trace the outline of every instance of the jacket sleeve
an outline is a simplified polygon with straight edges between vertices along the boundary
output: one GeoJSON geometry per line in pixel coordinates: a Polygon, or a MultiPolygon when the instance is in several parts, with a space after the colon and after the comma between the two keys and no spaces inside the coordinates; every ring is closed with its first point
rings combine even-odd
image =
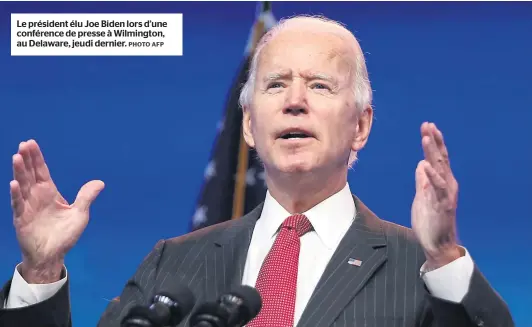
{"type": "MultiPolygon", "coordinates": [[[[0,326],[5,327],[72,327],[69,292],[69,285],[68,280],[58,292],[48,299],[32,305],[20,308],[12,309],[7,309],[3,308],[11,287],[11,280],[6,284],[0,293],[0,326]]],[[[122,319],[134,305],[145,305],[151,297],[156,284],[155,281],[159,262],[166,242],[162,240],[156,244],[154,248],[143,261],[133,276],[126,284],[120,296],[111,301],[101,318],[98,324],[99,327],[119,327],[122,319]]]]}
{"type": "MultiPolygon", "coordinates": [[[[6,309],[4,306],[11,288],[11,279],[4,286],[0,293],[0,326],[7,327],[72,327],[70,307],[69,288],[68,279],[63,285],[58,292],[48,299],[32,305],[20,308],[6,309]]],[[[64,270],[61,278],[65,278],[65,272],[64,270]]]]}
{"type": "Polygon", "coordinates": [[[444,300],[428,295],[427,298],[429,303],[428,307],[432,313],[431,315],[433,319],[431,327],[449,326],[464,327],[480,327],[484,326],[497,327],[514,327],[515,325],[507,305],[495,290],[491,286],[475,264],[468,291],[463,299],[460,303],[456,303],[444,300]]]}

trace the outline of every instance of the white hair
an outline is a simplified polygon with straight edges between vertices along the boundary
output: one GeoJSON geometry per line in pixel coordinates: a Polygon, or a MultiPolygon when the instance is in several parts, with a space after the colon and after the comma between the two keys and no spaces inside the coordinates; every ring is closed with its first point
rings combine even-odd
{"type": "MultiPolygon", "coordinates": [[[[354,66],[354,71],[352,85],[352,91],[354,98],[355,109],[361,114],[372,102],[372,91],[364,56],[354,35],[341,23],[322,16],[298,15],[291,17],[282,19],[261,38],[252,56],[248,78],[242,89],[239,99],[239,103],[242,108],[251,106],[253,101],[253,95],[255,87],[258,64],[261,52],[268,43],[280,32],[291,25],[298,23],[318,23],[325,24],[340,31],[342,38],[347,35],[353,39],[353,47],[355,47],[353,62],[354,66]]],[[[347,164],[351,167],[357,159],[357,153],[352,150],[347,164]]]]}

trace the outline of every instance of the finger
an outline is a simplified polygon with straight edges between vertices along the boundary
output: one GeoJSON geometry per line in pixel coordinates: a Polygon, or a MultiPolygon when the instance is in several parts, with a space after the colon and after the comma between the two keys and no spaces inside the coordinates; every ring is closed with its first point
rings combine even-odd
{"type": "Polygon", "coordinates": [[[442,199],[446,198],[448,193],[447,184],[445,180],[429,163],[425,162],[423,166],[425,174],[428,178],[429,182],[435,191],[438,200],[442,200],[442,199]]]}
{"type": "Polygon", "coordinates": [[[432,132],[431,124],[425,123],[422,127],[422,145],[425,157],[425,158],[431,166],[435,168],[438,172],[443,174],[443,169],[442,165],[443,163],[443,159],[441,154],[438,148],[432,132]]]}
{"type": "Polygon", "coordinates": [[[26,176],[31,184],[35,184],[35,174],[34,172],[32,160],[30,152],[30,147],[28,142],[21,142],[19,146],[19,151],[17,152],[22,155],[26,172],[26,176]]]}
{"type": "Polygon", "coordinates": [[[441,156],[434,140],[432,136],[423,136],[422,141],[422,146],[425,158],[425,159],[429,163],[434,167],[438,167],[443,162],[443,158],[441,156]]]}
{"type": "Polygon", "coordinates": [[[103,189],[105,185],[102,181],[94,180],[96,181],[91,181],[82,186],[77,196],[73,206],[77,208],[81,211],[88,211],[92,203],[98,195],[103,189]]]}
{"type": "Polygon", "coordinates": [[[430,136],[431,135],[431,131],[430,124],[431,123],[426,122],[422,123],[420,130],[421,131],[421,135],[422,137],[426,136],[430,136]]]}
{"type": "Polygon", "coordinates": [[[39,146],[35,140],[28,141],[30,148],[30,152],[32,160],[33,168],[35,173],[35,177],[37,182],[42,182],[49,181],[51,178],[50,173],[48,167],[45,162],[42,152],[39,146]]]}
{"type": "Polygon", "coordinates": [[[444,141],[443,134],[437,127],[435,124],[432,124],[433,133],[435,142],[442,157],[446,165],[449,165],[450,163],[448,151],[444,141]]]}
{"type": "Polygon", "coordinates": [[[30,183],[27,177],[26,170],[23,159],[22,155],[17,153],[13,157],[13,177],[18,183],[20,187],[21,193],[24,199],[28,198],[30,194],[30,183]]]}
{"type": "Polygon", "coordinates": [[[10,182],[10,184],[11,204],[14,214],[15,217],[21,217],[24,211],[24,198],[23,198],[21,190],[20,185],[17,180],[14,180],[10,182]]]}
{"type": "Polygon", "coordinates": [[[442,159],[441,164],[439,168],[443,178],[448,182],[446,183],[451,183],[454,178],[451,167],[450,162],[448,151],[444,141],[443,134],[437,127],[433,122],[431,126],[433,137],[442,159]]]}

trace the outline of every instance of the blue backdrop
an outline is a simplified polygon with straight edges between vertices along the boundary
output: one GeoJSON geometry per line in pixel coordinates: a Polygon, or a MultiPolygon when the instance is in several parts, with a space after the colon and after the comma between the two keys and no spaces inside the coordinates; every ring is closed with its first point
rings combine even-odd
{"type": "MultiPolygon", "coordinates": [[[[66,260],[72,284],[72,303],[75,326],[94,326],[110,298],[119,294],[125,282],[158,239],[181,235],[187,231],[229,85],[239,64],[256,11],[254,2],[227,3],[123,2],[33,2],[5,3],[0,4],[0,179],[2,203],[0,207],[0,280],[8,281],[20,256],[11,220],[8,183],[11,179],[11,159],[20,141],[35,137],[41,145],[55,181],[68,200],[73,200],[80,186],[91,178],[106,181],[106,188],[94,204],[89,225],[82,238],[66,260]],[[180,12],[184,14],[184,55],[180,57],[10,57],[9,15],[16,12],[180,12]]],[[[461,186],[458,217],[460,237],[484,273],[509,304],[519,327],[532,326],[529,310],[532,304],[530,231],[532,227],[530,205],[532,179],[531,126],[532,122],[530,80],[532,73],[532,7],[527,3],[365,3],[274,2],[273,9],[276,17],[303,13],[322,14],[344,22],[357,35],[366,54],[375,96],[376,121],[368,144],[349,179],[354,190],[381,218],[410,226],[410,207],[414,192],[414,169],[421,156],[419,127],[423,120],[435,121],[443,131],[450,150],[453,167],[461,186]]]]}

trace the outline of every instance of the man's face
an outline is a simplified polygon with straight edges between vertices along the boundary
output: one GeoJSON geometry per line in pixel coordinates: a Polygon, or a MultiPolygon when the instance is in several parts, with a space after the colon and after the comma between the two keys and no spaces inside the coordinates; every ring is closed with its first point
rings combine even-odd
{"type": "Polygon", "coordinates": [[[359,151],[363,144],[357,136],[359,130],[357,109],[355,109],[352,79],[354,50],[348,46],[347,42],[334,34],[293,29],[283,31],[267,44],[260,55],[252,104],[251,108],[244,108],[244,132],[247,143],[257,151],[267,170],[275,170],[287,173],[336,169],[346,166],[351,150],[359,151]]]}

